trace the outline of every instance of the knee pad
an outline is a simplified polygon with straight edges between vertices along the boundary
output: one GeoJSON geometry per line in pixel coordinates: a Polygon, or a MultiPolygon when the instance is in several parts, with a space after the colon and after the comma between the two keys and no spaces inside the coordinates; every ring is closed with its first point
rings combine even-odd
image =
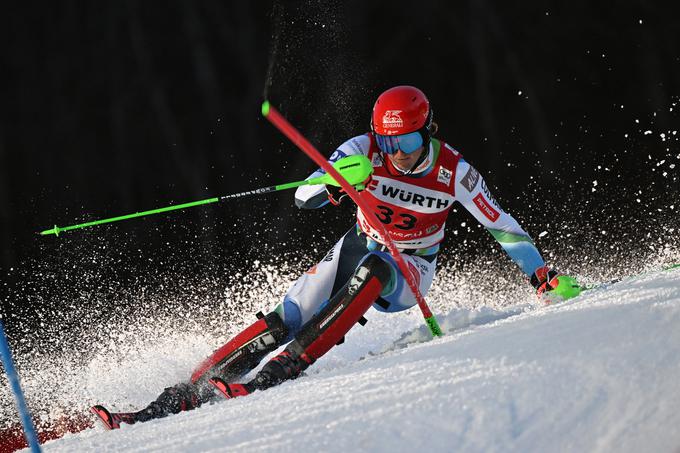
{"type": "MultiPolygon", "coordinates": [[[[365,256],[358,267],[353,276],[354,277],[362,266],[366,268],[369,276],[375,276],[380,282],[384,290],[391,282],[393,270],[391,265],[382,256],[386,254],[382,252],[372,252],[365,256]]],[[[388,258],[391,255],[387,254],[388,258]]]]}
{"type": "Polygon", "coordinates": [[[285,343],[290,341],[299,331],[302,324],[302,315],[300,309],[297,304],[287,297],[286,297],[283,302],[275,308],[275,312],[279,315],[288,331],[288,336],[282,341],[285,343]]]}
{"type": "Polygon", "coordinates": [[[396,281],[396,272],[397,265],[392,257],[388,252],[378,251],[372,251],[362,259],[361,263],[364,263],[371,259],[371,263],[370,264],[373,269],[379,268],[383,268],[389,271],[389,278],[383,284],[383,290],[381,294],[383,296],[391,293],[394,289],[396,281]]]}

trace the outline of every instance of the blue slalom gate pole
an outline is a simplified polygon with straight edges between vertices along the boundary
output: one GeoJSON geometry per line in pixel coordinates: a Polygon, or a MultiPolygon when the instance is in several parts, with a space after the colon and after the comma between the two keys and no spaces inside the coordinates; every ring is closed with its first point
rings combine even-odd
{"type": "Polygon", "coordinates": [[[37,453],[41,451],[33,422],[25,402],[24,396],[22,391],[17,373],[14,365],[9,346],[4,330],[2,321],[0,319],[0,353],[5,370],[13,391],[18,411],[20,415],[26,439],[32,452],[37,453]]]}

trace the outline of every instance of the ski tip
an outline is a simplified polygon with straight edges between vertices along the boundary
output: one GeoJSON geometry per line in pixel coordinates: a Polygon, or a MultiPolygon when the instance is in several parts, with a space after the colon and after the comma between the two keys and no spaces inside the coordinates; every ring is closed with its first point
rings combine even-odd
{"type": "Polygon", "coordinates": [[[100,405],[95,405],[90,408],[90,412],[97,416],[102,423],[106,429],[110,430],[115,429],[121,426],[115,423],[111,414],[106,408],[100,405]]]}
{"type": "Polygon", "coordinates": [[[270,109],[270,104],[268,100],[265,100],[262,104],[261,108],[262,114],[265,117],[267,117],[269,113],[270,109]]]}
{"type": "Polygon", "coordinates": [[[228,391],[228,387],[227,383],[220,378],[216,377],[214,377],[209,379],[210,384],[214,386],[221,394],[227,398],[231,398],[231,397],[228,391]]]}

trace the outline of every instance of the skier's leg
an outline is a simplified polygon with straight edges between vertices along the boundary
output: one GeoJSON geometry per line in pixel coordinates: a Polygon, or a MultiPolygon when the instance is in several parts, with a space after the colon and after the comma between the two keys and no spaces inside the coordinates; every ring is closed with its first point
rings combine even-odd
{"type": "Polygon", "coordinates": [[[214,398],[214,388],[206,381],[215,375],[227,382],[241,377],[254,368],[268,354],[280,346],[288,334],[287,329],[278,314],[274,312],[261,318],[216,351],[199,365],[192,375],[190,383],[182,383],[166,388],[157,399],[144,409],[136,413],[136,421],[144,421],[169,415],[193,409],[214,398]]]}
{"type": "MultiPolygon", "coordinates": [[[[389,264],[394,270],[395,279],[392,285],[384,291],[374,305],[374,308],[382,312],[399,312],[410,308],[416,305],[417,301],[406,281],[393,258],[388,252],[374,252],[389,264]]],[[[426,296],[432,284],[436,270],[437,260],[437,254],[423,256],[415,255],[401,254],[422,295],[426,296]]]]}
{"type": "MultiPolygon", "coordinates": [[[[244,375],[256,366],[267,354],[294,337],[304,324],[318,311],[320,306],[347,281],[358,263],[367,252],[365,242],[358,235],[354,226],[350,231],[343,236],[320,262],[300,277],[289,291],[284,301],[276,310],[246,329],[200,364],[192,375],[191,381],[166,388],[162,394],[144,410],[134,413],[135,421],[144,421],[195,408],[212,399],[215,395],[213,386],[206,383],[212,376],[223,385],[244,375]]],[[[102,410],[96,412],[108,426],[102,410]]],[[[127,416],[122,422],[132,423],[127,416]]]]}
{"type": "Polygon", "coordinates": [[[305,324],[284,351],[269,361],[250,383],[246,384],[244,392],[254,389],[262,390],[278,384],[285,380],[297,377],[301,372],[331,349],[336,344],[342,341],[345,335],[362,317],[380,295],[383,290],[390,282],[393,272],[389,264],[374,254],[370,254],[357,268],[349,280],[310,321],[305,324]]]}
{"type": "MultiPolygon", "coordinates": [[[[310,336],[323,334],[323,339],[329,343],[325,352],[316,351],[318,358],[335,344],[340,342],[352,325],[361,319],[371,303],[367,303],[355,317],[353,312],[361,303],[351,302],[355,299],[362,301],[369,299],[373,302],[380,293],[381,289],[372,288],[359,291],[354,286],[348,291],[348,280],[357,281],[365,277],[357,267],[364,259],[374,271],[389,280],[389,269],[380,272],[377,268],[384,267],[377,262],[367,260],[366,240],[358,234],[356,227],[352,227],[334,246],[322,260],[302,275],[289,290],[282,304],[277,309],[289,330],[289,336],[286,341],[296,339],[285,350],[270,361],[257,376],[255,380],[268,381],[267,376],[272,375],[271,381],[277,383],[284,379],[297,376],[308,364],[298,365],[297,362],[304,352],[304,347],[300,348],[300,344],[311,346],[310,336]],[[330,320],[335,324],[343,311],[349,311],[335,330],[342,333],[336,335],[330,327],[330,320]],[[314,328],[314,320],[322,319],[330,314],[331,319],[320,328],[314,328]],[[352,310],[346,309],[352,303],[352,310]],[[353,320],[346,322],[348,316],[353,320]]],[[[255,388],[249,384],[231,384],[219,378],[211,379],[212,384],[228,398],[247,394],[255,388]]],[[[265,388],[270,385],[262,384],[257,388],[265,388]]],[[[379,285],[384,287],[384,281],[379,285]]]]}
{"type": "MultiPolygon", "coordinates": [[[[253,381],[247,384],[215,385],[228,397],[244,395],[255,389],[264,389],[288,379],[296,377],[305,369],[329,350],[332,346],[341,342],[345,334],[356,321],[347,323],[347,315],[343,314],[351,303],[360,313],[355,319],[360,319],[373,301],[376,309],[387,312],[397,312],[413,307],[417,302],[392,257],[387,252],[373,251],[356,270],[352,279],[330,300],[326,306],[307,323],[303,327],[286,349],[266,364],[253,381]],[[361,278],[352,283],[356,276],[363,276],[362,265],[369,270],[363,279],[364,284],[357,288],[356,284],[361,278]],[[366,282],[374,277],[380,284],[380,288],[367,286],[366,282]]],[[[423,296],[427,293],[432,283],[436,268],[436,254],[422,256],[402,255],[423,296]]]]}
{"type": "Polygon", "coordinates": [[[282,304],[277,307],[275,311],[279,313],[289,331],[289,336],[286,341],[292,340],[304,324],[308,322],[332,296],[342,288],[353,274],[359,263],[364,259],[368,252],[365,240],[357,234],[356,227],[353,227],[336,243],[320,261],[298,278],[288,291],[282,304]]]}

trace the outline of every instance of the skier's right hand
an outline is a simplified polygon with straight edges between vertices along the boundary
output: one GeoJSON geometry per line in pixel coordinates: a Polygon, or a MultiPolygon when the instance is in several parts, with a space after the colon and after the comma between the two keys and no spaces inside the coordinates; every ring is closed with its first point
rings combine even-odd
{"type": "Polygon", "coordinates": [[[339,205],[342,201],[348,194],[340,187],[330,185],[326,185],[325,187],[330,203],[335,206],[339,205]]]}

